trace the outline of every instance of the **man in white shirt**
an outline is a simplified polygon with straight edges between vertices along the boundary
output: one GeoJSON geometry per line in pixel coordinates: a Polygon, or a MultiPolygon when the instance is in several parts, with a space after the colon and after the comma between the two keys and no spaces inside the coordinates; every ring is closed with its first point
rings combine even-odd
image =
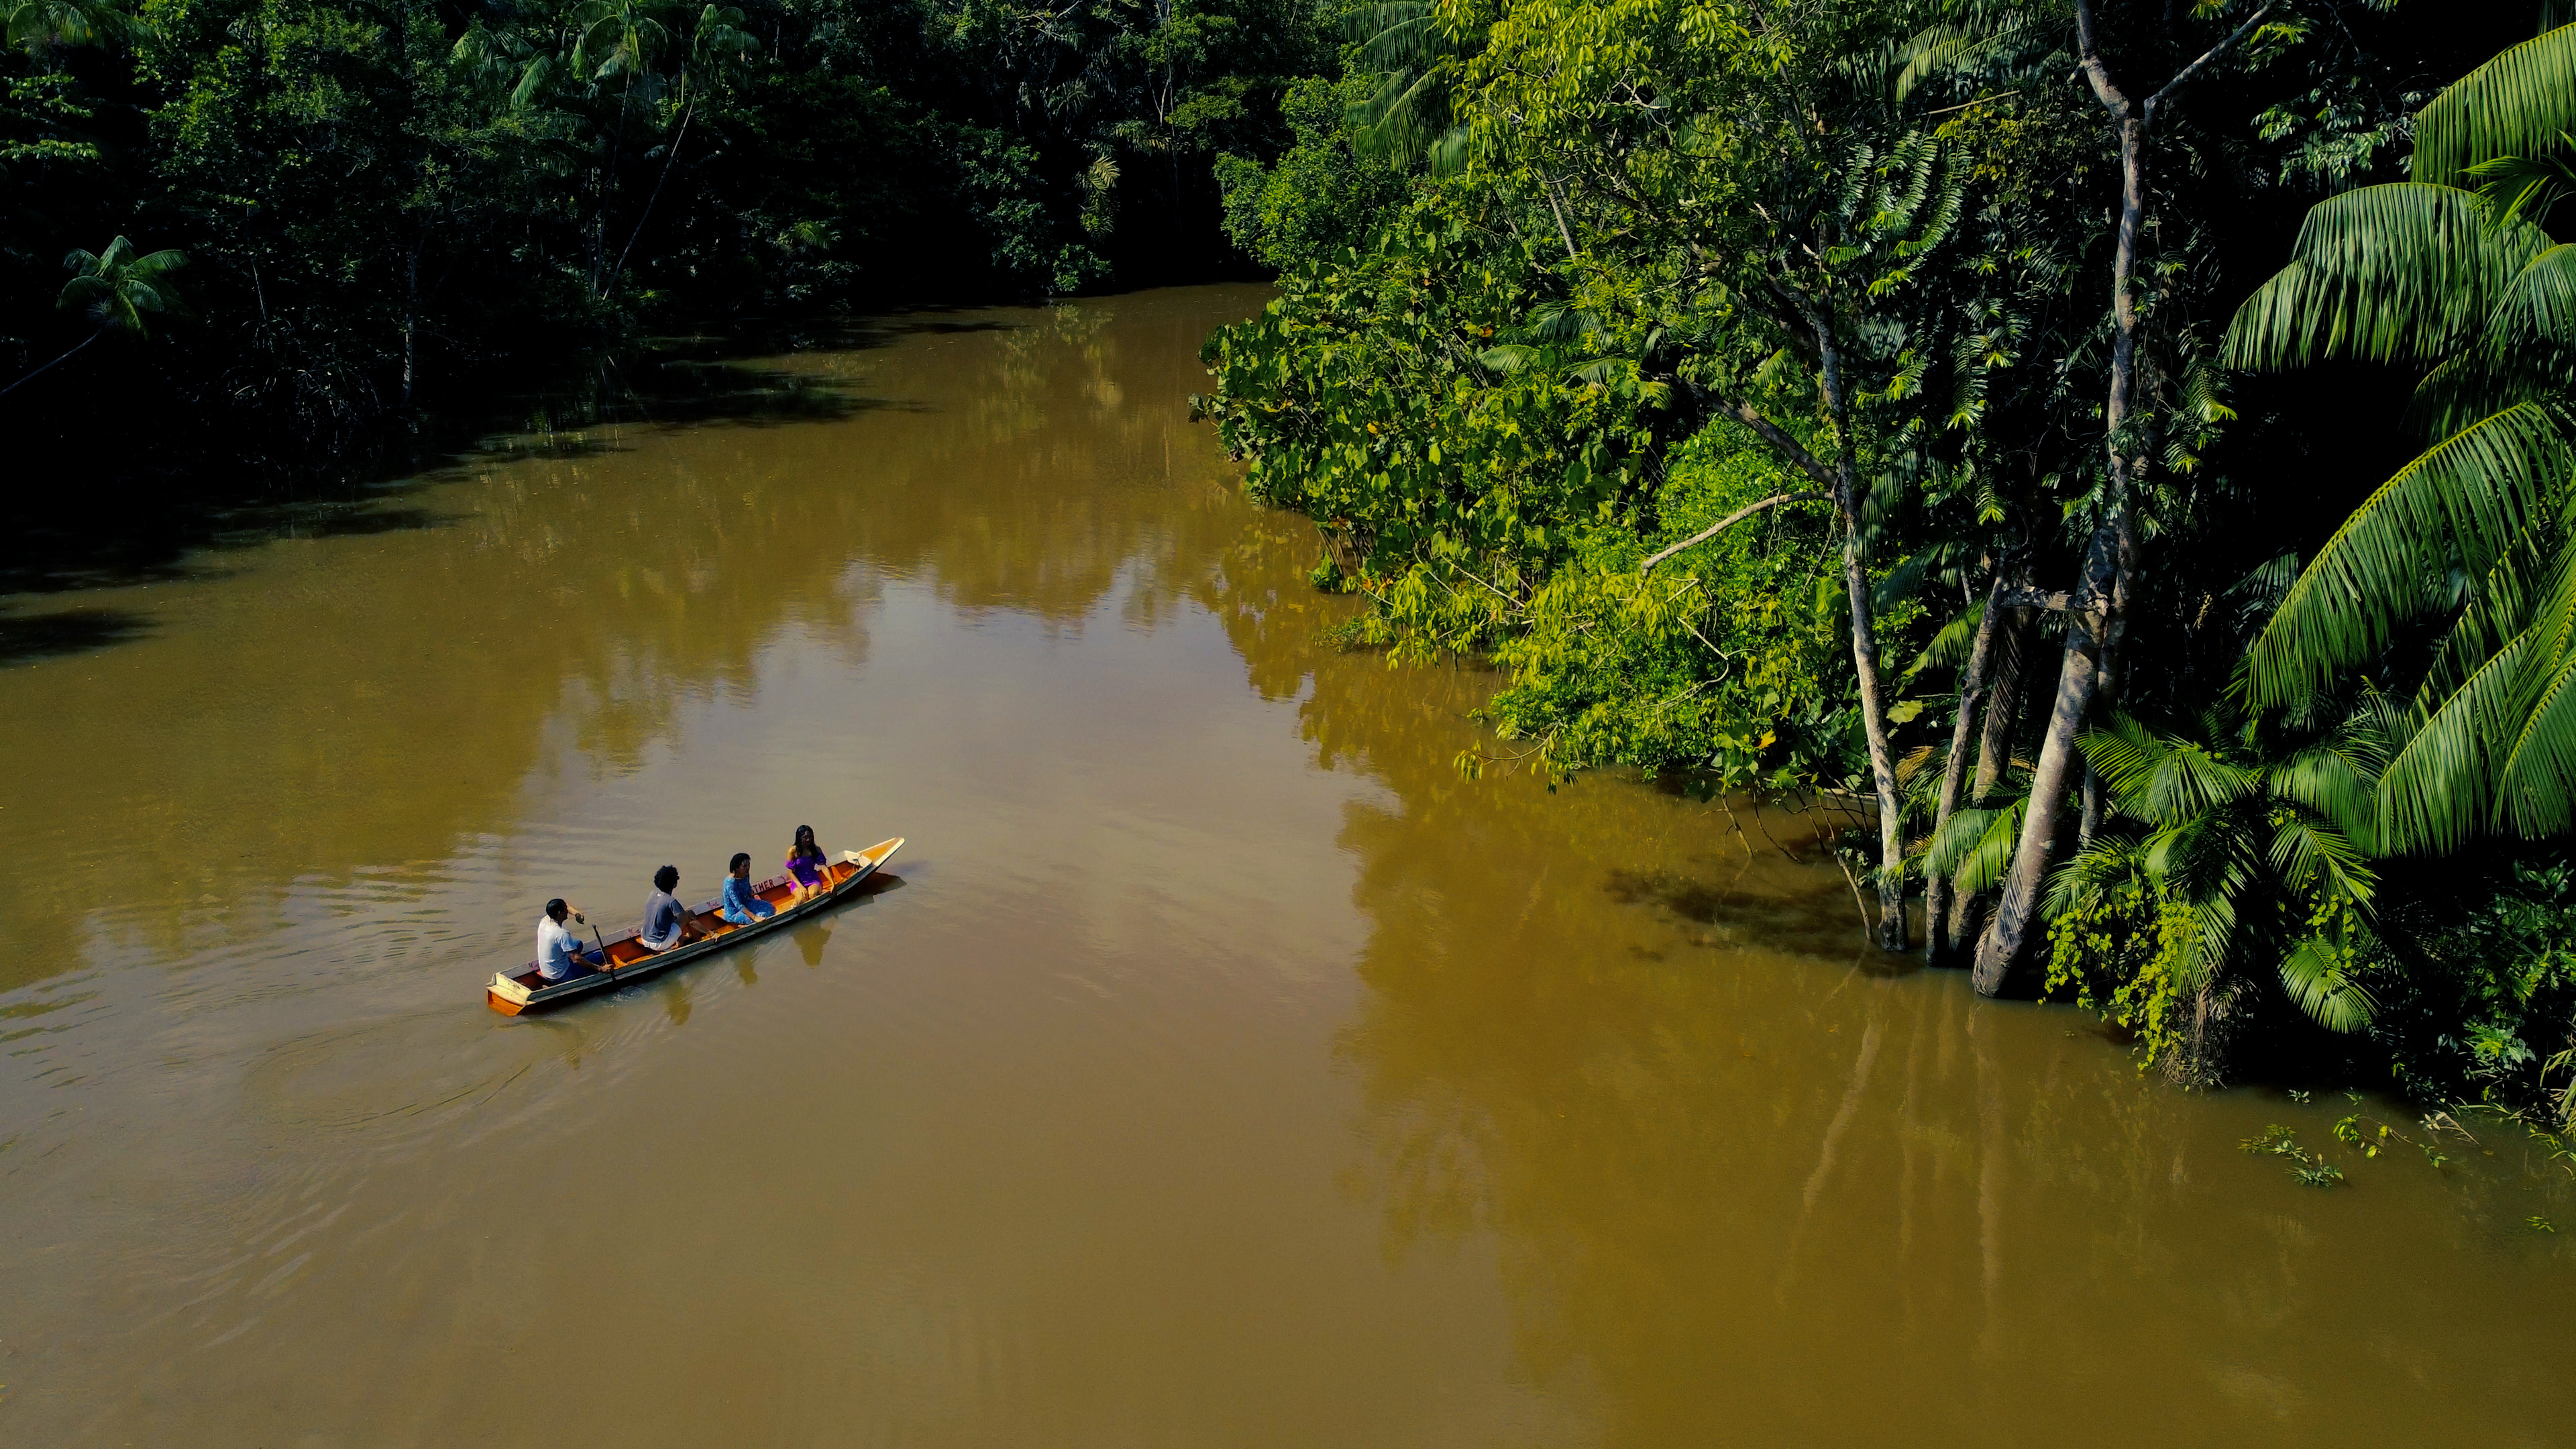
{"type": "Polygon", "coordinates": [[[585,955],[576,936],[565,925],[567,914],[575,921],[586,921],[586,917],[560,897],[548,901],[537,930],[539,976],[546,982],[558,982],[588,973],[603,962],[596,953],[585,955]]]}

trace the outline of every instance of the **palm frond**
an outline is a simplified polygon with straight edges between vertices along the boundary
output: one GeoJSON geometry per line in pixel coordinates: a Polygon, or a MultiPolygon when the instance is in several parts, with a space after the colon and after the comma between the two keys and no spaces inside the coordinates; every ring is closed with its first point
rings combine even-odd
{"type": "Polygon", "coordinates": [[[2576,658],[2560,637],[2538,699],[2521,721],[2522,726],[2504,753],[2496,791],[2501,824],[2524,837],[2536,839],[2565,833],[2576,821],[2576,658]]]}
{"type": "Polygon", "coordinates": [[[2576,348],[2576,245],[2560,244],[2547,248],[2521,267],[2502,289],[2482,329],[2479,347],[2483,366],[2506,377],[2517,362],[2530,360],[2534,352],[2547,353],[2562,377],[2570,348],[2576,348]]]}
{"type": "Polygon", "coordinates": [[[2190,926],[2176,943],[2179,948],[2168,969],[2176,984],[2187,992],[2200,990],[2226,962],[2236,926],[2236,914],[2233,899],[2184,902],[2190,926]]]}
{"type": "Polygon", "coordinates": [[[2047,877],[2042,898],[2042,914],[2051,918],[2067,916],[2089,905],[2108,892],[2129,884],[2153,888],[2152,874],[2137,843],[2117,836],[2104,836],[2083,847],[2047,877]]]}
{"type": "Polygon", "coordinates": [[[2489,765],[2496,742],[2512,733],[2514,685],[2536,640],[2526,631],[2497,652],[2424,718],[2380,778],[2377,810],[2381,850],[2391,853],[2445,853],[2481,830],[2487,821],[2492,782],[2489,765]]]}
{"type": "Polygon", "coordinates": [[[2268,861],[2276,875],[2295,890],[2308,893],[2322,892],[2357,905],[2366,905],[2373,895],[2378,878],[2367,864],[2359,844],[2339,830],[2293,814],[2275,823],[2268,861]]]}
{"type": "MultiPolygon", "coordinates": [[[[2249,837],[2236,819],[2215,812],[2193,815],[2152,832],[2142,844],[2149,870],[2169,894],[2209,910],[2225,909],[2226,920],[2233,923],[2233,901],[2258,880],[2261,862],[2249,837]]],[[[2224,938],[2214,942],[2210,962],[2214,966],[2224,961],[2224,938]]]]}
{"type": "Polygon", "coordinates": [[[2562,551],[2556,559],[2529,630],[2530,643],[2513,697],[2513,731],[2497,748],[2496,824],[2530,839],[2563,833],[2576,823],[2576,553],[2562,551]]]}
{"type": "Polygon", "coordinates": [[[1995,808],[1962,808],[1954,813],[1948,825],[1935,837],[1924,856],[1925,875],[1950,875],[1963,896],[1986,890],[2001,880],[2017,844],[2026,800],[2015,799],[1995,808]]]}
{"type": "Polygon", "coordinates": [[[1550,299],[1532,308],[1523,325],[1529,335],[1546,342],[1567,342],[1600,329],[1602,321],[1597,314],[1577,307],[1568,300],[1550,299]]]}
{"type": "Polygon", "coordinates": [[[2123,814],[2161,826],[2196,816],[2251,793],[2262,785],[2261,773],[2226,760],[2198,741],[2157,735],[2133,717],[2120,714],[2103,728],[2085,733],[2078,746],[2103,777],[2123,814]]]}
{"type": "Polygon", "coordinates": [[[142,26],[134,17],[95,0],[19,0],[7,10],[6,39],[11,46],[31,48],[48,44],[67,47],[104,46],[133,37],[142,26]]]}
{"type": "Polygon", "coordinates": [[[2576,131],[2576,24],[2554,29],[2505,51],[2446,88],[2416,115],[2412,178],[2419,183],[2457,184],[2476,163],[2501,156],[2544,152],[2561,132],[2576,131]]]}
{"type": "Polygon", "coordinates": [[[1377,76],[1377,84],[1350,108],[1345,119],[1355,151],[1404,163],[1427,158],[1435,171],[1455,170],[1464,153],[1464,129],[1450,124],[1450,89],[1456,62],[1467,46],[1442,24],[1433,0],[1382,0],[1356,7],[1344,17],[1344,36],[1354,44],[1360,66],[1377,76]]]}
{"type": "Polygon", "coordinates": [[[2540,404],[2525,402],[2475,423],[2417,457],[2355,510],[2306,568],[2254,643],[2243,673],[2250,701],[2260,707],[2281,707],[2326,684],[2337,670],[2364,660],[2385,644],[2400,625],[2423,612],[2429,576],[2458,565],[2480,574],[2536,522],[2545,500],[2576,467],[2576,453],[2564,428],[2540,404]]]}
{"type": "Polygon", "coordinates": [[[2321,1026],[2338,1033],[2350,1033],[2366,1027],[2375,1015],[2377,1002],[2346,967],[2344,958],[2331,941],[2317,935],[2300,939],[2284,957],[2279,968],[2281,982],[2294,1003],[2321,1026]]]}
{"type": "Polygon", "coordinates": [[[1342,17],[1343,38],[1357,46],[1361,63],[1380,70],[1416,68],[1442,58],[1451,48],[1439,26],[1435,0],[1383,0],[1354,7],[1342,17]]]}
{"type": "Polygon", "coordinates": [[[1986,600],[1978,599],[1945,624],[1905,671],[1909,677],[1929,668],[1958,668],[1967,662],[1986,608],[1986,600]]]}
{"type": "MultiPolygon", "coordinates": [[[[2527,216],[2538,222],[2570,189],[2576,177],[2564,157],[2508,155],[2477,163],[2466,170],[2477,191],[2494,215],[2504,220],[2527,216]]],[[[2562,147],[2576,147],[2576,142],[2562,134],[2556,143],[2562,147]]]]}
{"type": "Polygon", "coordinates": [[[2376,838],[2376,790],[2379,777],[2394,746],[2370,726],[2349,721],[2334,737],[2296,751],[2269,773],[2268,786],[2273,797],[2301,806],[2368,851],[2376,838]]]}
{"type": "Polygon", "coordinates": [[[541,53],[529,60],[512,89],[509,99],[510,108],[514,111],[523,110],[541,93],[554,72],[555,60],[552,54],[541,53]]]}
{"type": "Polygon", "coordinates": [[[2492,222],[2481,198],[2467,189],[2418,183],[2393,183],[2356,189],[2311,207],[2292,250],[2292,260],[2241,305],[2228,330],[2221,357],[2228,366],[2251,370],[2279,369],[2336,357],[2387,362],[2433,363],[2481,327],[2514,275],[2550,245],[2549,237],[2526,221],[2492,222]]]}
{"type": "Polygon", "coordinates": [[[1637,364],[1633,358],[1602,357],[1572,364],[1564,369],[1563,375],[1567,380],[1594,387],[1608,387],[1615,381],[1636,372],[1637,364]]]}
{"type": "Polygon", "coordinates": [[[1893,100],[1902,106],[1921,87],[2003,60],[2031,43],[2040,28],[2026,11],[1980,6],[1963,22],[1933,26],[1890,48],[1880,65],[1893,100]]]}

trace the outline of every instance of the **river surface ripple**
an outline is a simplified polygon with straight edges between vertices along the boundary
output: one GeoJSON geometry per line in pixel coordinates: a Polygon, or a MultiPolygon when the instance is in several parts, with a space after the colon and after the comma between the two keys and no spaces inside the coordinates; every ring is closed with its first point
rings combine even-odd
{"type": "Polygon", "coordinates": [[[1308,590],[1312,528],[1251,507],[1186,402],[1207,328],[1257,309],[1257,289],[1213,288],[885,322],[848,347],[749,362],[786,406],[522,438],[396,491],[365,524],[214,552],[155,584],[16,602],[99,645],[0,668],[0,909],[0,1437],[13,1444],[1204,1446],[2569,1443],[2576,1275],[2566,1179],[2496,1132],[2439,1171],[2405,1148],[2320,1192],[2236,1144],[2278,1121],[2327,1148],[2342,1098],[2166,1090],[2074,1010],[1975,1003],[1962,976],[1891,968],[1862,946],[1850,891],[1798,817],[1595,777],[1553,794],[1524,776],[1458,777],[1485,676],[1386,667],[1316,642],[1349,605],[1308,590]],[[666,860],[703,896],[735,849],[771,868],[800,822],[836,850],[903,833],[897,887],[747,949],[543,1019],[487,1013],[481,979],[527,957],[539,903],[561,893],[622,924],[666,860]]]}

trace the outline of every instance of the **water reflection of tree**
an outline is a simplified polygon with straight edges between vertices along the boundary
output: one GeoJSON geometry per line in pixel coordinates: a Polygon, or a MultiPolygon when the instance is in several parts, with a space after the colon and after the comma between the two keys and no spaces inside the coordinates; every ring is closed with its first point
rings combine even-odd
{"type": "MultiPolygon", "coordinates": [[[[1258,306],[1258,292],[1239,288],[1128,298],[1021,314],[1026,325],[984,341],[985,368],[965,387],[944,389],[934,409],[898,421],[886,431],[894,447],[870,463],[869,489],[901,504],[873,510],[860,526],[862,552],[883,570],[922,581],[958,607],[1023,610],[1058,628],[1075,627],[1129,577],[1124,622],[1145,626],[1160,621],[1230,544],[1242,507],[1216,479],[1214,442],[1187,417],[1186,395],[1204,384],[1195,349],[1215,314],[1258,306]]],[[[869,386],[921,397],[917,374],[872,375],[869,386]]]]}
{"type": "Polygon", "coordinates": [[[2126,1053],[2075,1012],[1972,1003],[1959,979],[1889,970],[1864,946],[1847,885],[1794,816],[1688,802],[1625,782],[1592,779],[1552,794],[1524,776],[1465,782],[1450,765],[1491,682],[1472,669],[1387,671],[1376,657],[1317,647],[1316,632],[1346,607],[1303,587],[1316,539],[1302,519],[1262,515],[1228,559],[1211,596],[1256,690],[1300,703],[1303,730],[1327,765],[1368,776],[1385,795],[1349,808],[1341,841],[1359,861],[1353,898],[1372,928],[1357,967],[1369,990],[1337,1050],[1365,1094],[1362,1159],[1350,1182],[1379,1212],[1390,1258],[1492,1244],[1511,1301],[1520,1372],[1593,1412],[1605,1443],[1937,1441],[1974,1434],[2134,1443],[2289,1412],[2311,1438],[2433,1437],[2472,1423],[2484,1438],[2547,1437],[2535,1384],[2576,1283],[2511,1210],[2537,1179],[2480,1166],[2444,1178],[2416,1160],[2380,1160],[2365,1192],[2321,1195],[2233,1148],[2287,1103],[2181,1095],[2138,1077],[2126,1053]],[[2363,1266],[2430,1254],[2442,1268],[2401,1282],[2363,1266]],[[2144,1390],[2158,1409],[2131,1420],[2104,1411],[2144,1390]],[[2382,1376],[2401,1366],[2438,1390],[2392,1390],[2382,1376]]]}

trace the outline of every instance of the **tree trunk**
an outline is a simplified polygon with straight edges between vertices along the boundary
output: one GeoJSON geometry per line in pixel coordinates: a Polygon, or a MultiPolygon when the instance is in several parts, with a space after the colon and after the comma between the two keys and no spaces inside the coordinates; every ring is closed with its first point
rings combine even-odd
{"type": "Polygon", "coordinates": [[[102,326],[65,353],[22,377],[5,388],[0,388],[0,396],[4,396],[65,361],[105,334],[108,328],[102,326]]]}
{"type": "Polygon", "coordinates": [[[1850,433],[1847,404],[1839,371],[1839,350],[1829,324],[1819,315],[1810,318],[1819,342],[1823,399],[1839,433],[1832,499],[1844,525],[1843,564],[1851,617],[1852,645],[1869,759],[1880,815],[1881,863],[1878,878],[1879,915],[1875,937],[1882,950],[1903,951],[1908,946],[1903,859],[1901,804],[1887,724],[1872,603],[1854,481],[1856,445],[1850,433]]]}
{"type": "MultiPolygon", "coordinates": [[[[1951,820],[1960,799],[1970,736],[1977,722],[1999,630],[2004,575],[1998,570],[1993,579],[1968,662],[1960,680],[1958,708],[1937,801],[1933,834],[1936,839],[1951,820]]],[[[1950,954],[1947,922],[1954,891],[1952,879],[1926,871],[1926,953],[1934,964],[1946,964],[1950,954]]]]}
{"type": "Polygon", "coordinates": [[[2115,334],[2106,415],[2109,478],[2102,507],[2070,605],[2059,683],[2037,764],[2014,858],[1995,912],[1977,951],[1973,984],[1980,995],[1999,995],[2023,952],[2042,883],[2053,858],[2068,786],[2078,762],[2077,738],[2087,722],[2101,673],[2101,640],[2115,592],[2132,466],[2122,435],[2134,398],[2137,314],[2131,289],[2144,210],[2146,182],[2146,123],[2122,100],[2114,111],[2120,141],[2123,193],[2113,272],[2115,334]]]}
{"type": "Polygon", "coordinates": [[[1982,807],[2010,764],[2012,743],[2019,721],[2027,668],[2035,646],[2034,611],[2027,608],[2012,609],[2006,633],[1998,637],[1998,653],[1989,666],[1993,676],[1987,691],[1975,771],[1968,798],[1982,807]]]}
{"type": "Polygon", "coordinates": [[[418,263],[426,224],[425,220],[416,232],[406,260],[406,296],[403,329],[403,354],[400,403],[407,427],[417,432],[417,421],[412,412],[416,372],[416,334],[418,319],[418,263]]]}
{"type": "MultiPolygon", "coordinates": [[[[694,99],[685,104],[681,121],[673,141],[666,152],[666,162],[628,240],[607,277],[600,294],[604,297],[607,289],[613,287],[652,212],[685,137],[694,113],[694,99]]],[[[688,84],[684,75],[683,88],[688,84]]]]}
{"type": "Polygon", "coordinates": [[[2266,4],[2142,103],[2132,101],[2114,84],[2098,53],[2091,0],[2074,0],[2081,73],[2117,127],[2123,198],[2114,257],[2112,297],[2115,331],[2105,416],[2108,474],[2104,500],[2069,607],[2060,679],[2013,862],[1992,920],[1979,944],[1973,983],[1980,994],[1997,995],[2021,957],[2042,883],[2053,856],[2080,735],[2104,672],[2104,642],[2118,639],[2135,562],[2136,534],[2130,511],[2133,485],[2145,462],[2126,435],[2135,400],[2139,316],[2132,290],[2147,194],[2148,141],[2156,111],[2165,99],[2254,31],[2273,8],[2266,4]]]}
{"type": "MultiPolygon", "coordinates": [[[[2011,751],[2021,718],[2026,678],[2036,645],[2036,611],[2028,608],[2014,609],[1996,637],[1995,654],[1988,665],[1992,678],[1986,692],[1977,763],[1967,798],[1984,809],[2011,762],[2011,751]]],[[[1982,930],[1991,898],[1967,891],[1955,877],[1950,886],[1950,906],[1943,945],[1950,961],[1963,966],[1982,930]]]]}
{"type": "MultiPolygon", "coordinates": [[[[2137,574],[2137,536],[2135,508],[2122,509],[2117,521],[2117,565],[2101,650],[2101,662],[2096,681],[2095,711],[2109,709],[2118,698],[2122,680],[2121,661],[2132,586],[2137,574]]],[[[2079,848],[2090,845],[2099,830],[2107,809],[2104,783],[2099,771],[2087,758],[2079,848]]],[[[2149,427],[2146,454],[2153,455],[2158,430],[2149,427]]],[[[2133,464],[2132,481],[2143,464],[2133,464]]]]}
{"type": "Polygon", "coordinates": [[[601,175],[597,217],[593,228],[591,272],[591,296],[603,298],[602,271],[607,262],[605,247],[605,232],[608,205],[615,186],[617,165],[622,156],[623,135],[631,101],[632,81],[631,74],[621,94],[617,125],[613,134],[612,147],[606,169],[601,175]]]}

